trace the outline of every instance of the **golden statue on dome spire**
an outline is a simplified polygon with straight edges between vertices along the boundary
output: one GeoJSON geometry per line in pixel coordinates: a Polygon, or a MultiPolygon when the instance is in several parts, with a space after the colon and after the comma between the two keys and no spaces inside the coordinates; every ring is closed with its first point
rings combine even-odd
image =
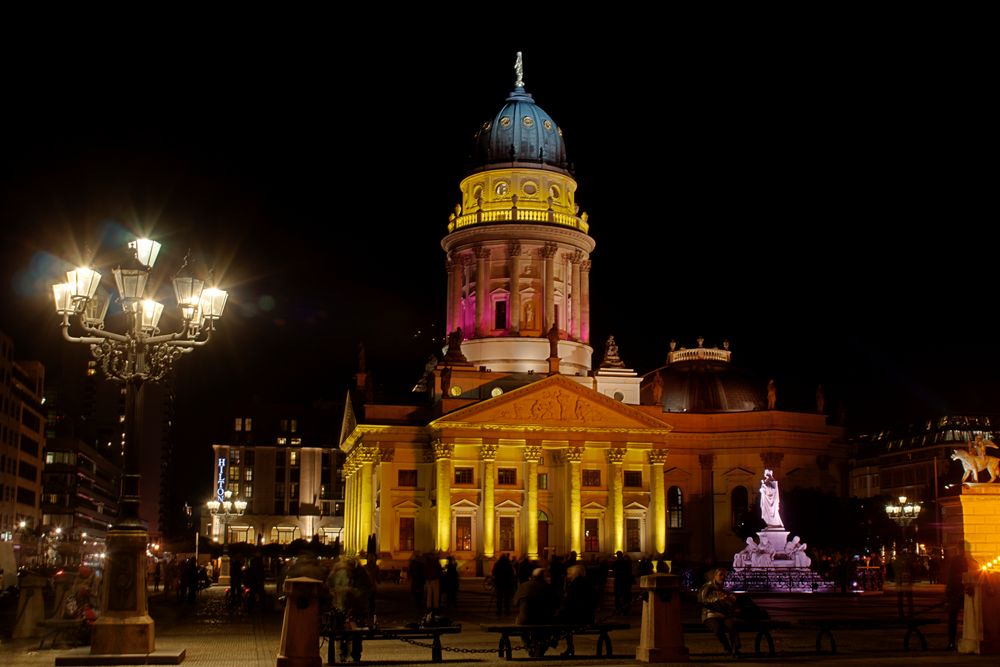
{"type": "Polygon", "coordinates": [[[523,79],[523,69],[522,52],[518,51],[516,55],[515,67],[514,67],[516,75],[515,88],[523,88],[524,84],[523,79]]]}

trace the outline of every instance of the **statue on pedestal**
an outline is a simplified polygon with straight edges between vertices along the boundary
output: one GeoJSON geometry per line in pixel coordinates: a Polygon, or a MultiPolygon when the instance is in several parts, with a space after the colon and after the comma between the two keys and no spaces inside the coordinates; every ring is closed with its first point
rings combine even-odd
{"type": "Polygon", "coordinates": [[[778,482],[774,479],[772,470],[765,468],[763,481],[761,481],[760,494],[761,515],[768,529],[783,529],[784,527],[779,511],[780,507],[780,498],[778,486],[778,482]]]}

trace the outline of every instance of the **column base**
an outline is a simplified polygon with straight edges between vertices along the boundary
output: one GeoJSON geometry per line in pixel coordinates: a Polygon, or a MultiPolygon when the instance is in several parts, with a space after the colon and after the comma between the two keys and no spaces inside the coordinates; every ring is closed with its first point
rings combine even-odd
{"type": "Polygon", "coordinates": [[[155,646],[155,634],[154,621],[149,615],[143,615],[124,617],[110,617],[104,616],[97,619],[92,628],[91,655],[99,654],[110,655],[135,654],[148,654],[153,653],[155,646]]]}

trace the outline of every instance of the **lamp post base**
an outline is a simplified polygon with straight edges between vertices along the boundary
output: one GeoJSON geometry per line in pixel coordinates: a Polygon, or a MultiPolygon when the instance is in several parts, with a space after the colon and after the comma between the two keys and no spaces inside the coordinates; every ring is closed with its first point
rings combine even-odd
{"type": "Polygon", "coordinates": [[[112,528],[107,535],[107,555],[102,587],[102,599],[105,609],[92,628],[91,654],[148,654],[155,650],[154,620],[148,615],[146,579],[146,552],[148,533],[143,529],[132,529],[112,528]]]}
{"type": "Polygon", "coordinates": [[[219,585],[226,586],[230,585],[231,579],[230,558],[228,554],[223,554],[220,559],[220,575],[218,581],[219,585]]]}

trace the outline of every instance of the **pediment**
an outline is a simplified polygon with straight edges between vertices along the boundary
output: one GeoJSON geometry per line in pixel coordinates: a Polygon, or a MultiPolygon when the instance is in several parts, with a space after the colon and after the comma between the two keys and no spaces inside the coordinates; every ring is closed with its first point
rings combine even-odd
{"type": "Polygon", "coordinates": [[[605,511],[607,507],[597,502],[593,501],[582,506],[581,510],[594,510],[605,511]]]}
{"type": "Polygon", "coordinates": [[[495,509],[500,510],[518,510],[523,506],[511,500],[506,500],[502,502],[495,505],[495,509]]]}
{"type": "Polygon", "coordinates": [[[454,510],[479,510],[479,505],[470,501],[467,499],[462,499],[452,504],[451,507],[454,510]]]}
{"type": "Polygon", "coordinates": [[[647,430],[652,435],[664,435],[670,432],[671,427],[635,408],[586,387],[561,375],[556,375],[458,410],[436,420],[431,426],[437,428],[452,426],[487,425],[536,426],[558,428],[581,428],[647,430]]]}
{"type": "Polygon", "coordinates": [[[405,499],[394,505],[393,504],[393,509],[397,510],[406,509],[418,509],[422,506],[420,503],[411,499],[405,499]]]}
{"type": "Polygon", "coordinates": [[[631,502],[623,508],[625,512],[630,510],[635,511],[643,511],[647,510],[647,506],[641,504],[637,502],[631,502]]]}
{"type": "Polygon", "coordinates": [[[753,471],[740,467],[734,467],[723,473],[723,477],[741,478],[740,479],[752,477],[756,477],[756,475],[753,471]]]}
{"type": "Polygon", "coordinates": [[[678,467],[672,467],[666,469],[664,472],[667,479],[674,480],[690,480],[691,476],[691,472],[685,469],[678,467]]]}

